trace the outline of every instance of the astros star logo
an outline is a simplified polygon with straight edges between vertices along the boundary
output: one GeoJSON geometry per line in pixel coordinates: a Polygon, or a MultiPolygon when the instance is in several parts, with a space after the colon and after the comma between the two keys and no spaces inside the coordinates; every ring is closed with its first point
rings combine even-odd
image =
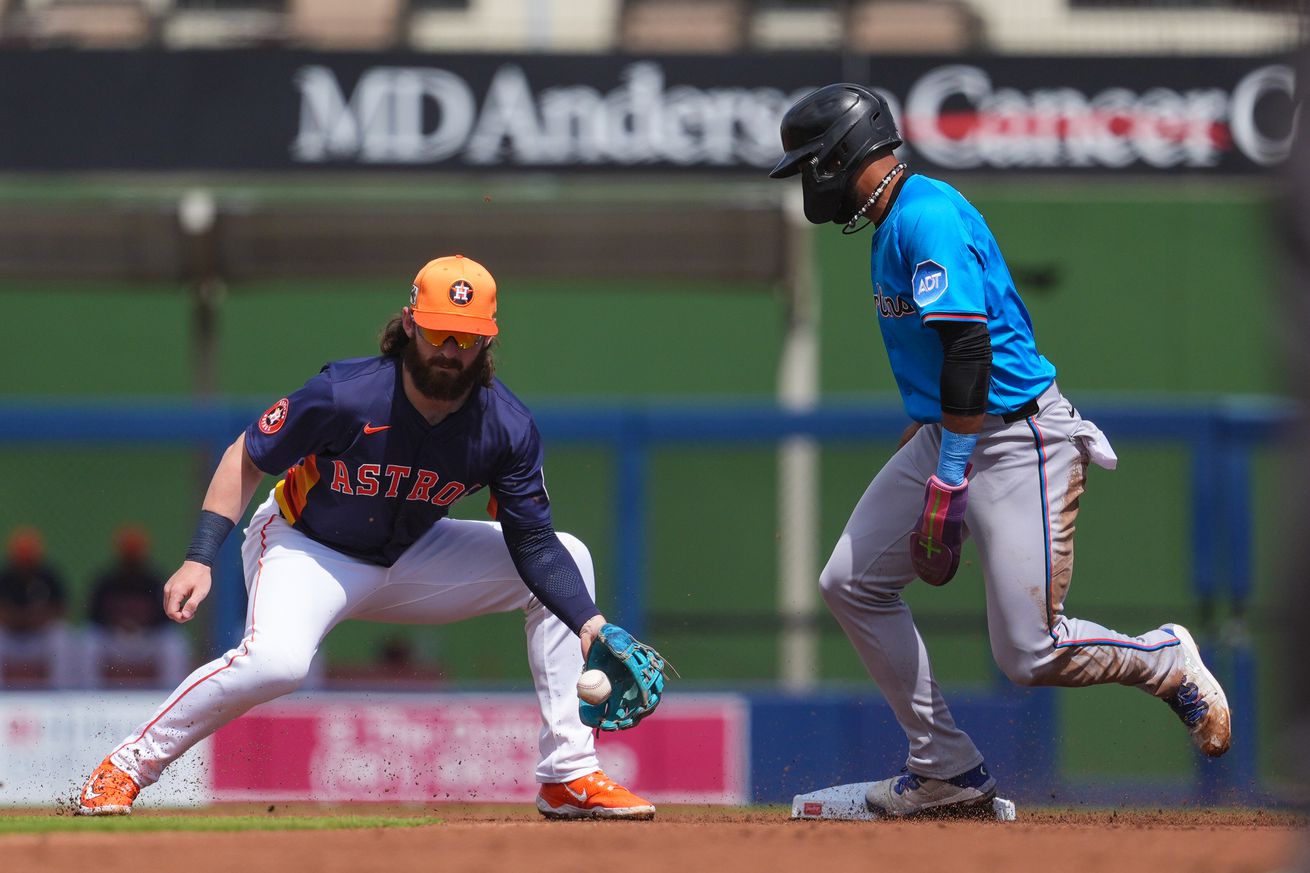
{"type": "Polygon", "coordinates": [[[473,296],[473,287],[466,281],[461,279],[455,282],[450,286],[449,293],[451,301],[457,305],[462,306],[469,304],[472,300],[473,296]]]}
{"type": "Polygon", "coordinates": [[[289,409],[289,403],[288,398],[282,398],[265,412],[258,422],[258,427],[264,434],[273,435],[282,427],[286,420],[289,409]]]}

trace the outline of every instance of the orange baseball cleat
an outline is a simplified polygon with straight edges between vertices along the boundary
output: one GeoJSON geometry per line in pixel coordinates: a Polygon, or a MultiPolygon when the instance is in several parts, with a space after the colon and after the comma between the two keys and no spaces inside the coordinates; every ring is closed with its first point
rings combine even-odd
{"type": "Polygon", "coordinates": [[[543,816],[553,819],[588,819],[617,818],[637,820],[649,820],[655,817],[655,806],[648,801],[633,794],[598,770],[590,774],[566,783],[551,783],[543,784],[536,800],[537,807],[543,816]]]}
{"type": "Polygon", "coordinates": [[[76,815],[129,815],[140,788],[128,774],[117,767],[107,757],[95,770],[82,790],[76,815]]]}

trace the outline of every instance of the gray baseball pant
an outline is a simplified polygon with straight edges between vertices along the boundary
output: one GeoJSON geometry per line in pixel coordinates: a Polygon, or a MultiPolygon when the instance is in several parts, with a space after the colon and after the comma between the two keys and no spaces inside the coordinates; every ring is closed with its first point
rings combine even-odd
{"type": "MultiPolygon", "coordinates": [[[[1089,621],[1065,616],[1064,607],[1072,576],[1075,518],[1090,462],[1113,469],[1116,459],[1100,430],[1079,415],[1054,384],[1041,395],[1037,415],[1008,424],[999,416],[987,416],[973,456],[965,524],[983,568],[990,642],[994,659],[1006,676],[1019,685],[1079,686],[1112,683],[1137,686],[1158,697],[1171,693],[1182,678],[1176,638],[1161,629],[1130,637],[1089,621]]],[[[935,472],[940,451],[941,425],[927,425],[888,461],[859,500],[819,580],[823,596],[909,738],[908,770],[924,777],[951,778],[983,762],[983,755],[955,723],[931,670],[928,653],[900,591],[915,580],[907,538],[923,509],[926,480],[935,472]]]]}

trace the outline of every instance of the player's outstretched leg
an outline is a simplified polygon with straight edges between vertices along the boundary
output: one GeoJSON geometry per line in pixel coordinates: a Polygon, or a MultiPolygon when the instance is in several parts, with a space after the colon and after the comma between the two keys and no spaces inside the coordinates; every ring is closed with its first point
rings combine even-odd
{"type": "Polygon", "coordinates": [[[866,794],[866,803],[871,811],[890,817],[967,817],[975,815],[992,816],[991,802],[996,795],[996,781],[983,763],[966,772],[946,780],[923,777],[910,773],[873,783],[866,794]]]}
{"type": "Polygon", "coordinates": [[[1075,525],[1090,457],[1082,436],[1091,427],[1063,400],[1045,405],[1037,417],[1013,424],[992,439],[998,450],[978,460],[971,486],[969,525],[981,560],[987,593],[990,641],[995,661],[1008,678],[1020,685],[1077,687],[1113,683],[1134,686],[1169,703],[1187,726],[1196,745],[1209,756],[1223,755],[1230,743],[1230,713],[1222,689],[1202,661],[1194,640],[1184,627],[1169,624],[1134,637],[1093,622],[1064,614],[1073,574],[1075,525]],[[1025,457],[1040,459],[1036,466],[1021,463],[1025,457]],[[1033,507],[1042,511],[1040,521],[1033,523],[1033,507]],[[1034,556],[1018,562],[1014,556],[1034,556]]]}
{"type": "Polygon", "coordinates": [[[1198,647],[1189,631],[1180,624],[1163,625],[1161,630],[1179,639],[1179,650],[1182,656],[1181,677],[1175,690],[1163,698],[1175,712],[1188,729],[1195,745],[1208,756],[1216,757],[1225,753],[1231,744],[1231,713],[1226,696],[1220,684],[1203,662],[1198,647]]]}
{"type": "Polygon", "coordinates": [[[133,731],[97,768],[84,786],[76,812],[82,815],[129,814],[138,791],[158,781],[166,767],[206,737],[256,705],[294,691],[308,675],[314,653],[326,633],[359,598],[374,589],[386,570],[332,551],[312,541],[282,521],[271,498],[256,513],[243,552],[249,597],[246,634],[239,646],[193,671],[150,718],[133,731]]]}
{"type": "MultiPolygon", "coordinates": [[[[139,790],[159,780],[165,768],[196,744],[256,705],[294,691],[307,674],[314,647],[312,643],[299,650],[285,635],[276,635],[276,621],[270,620],[270,642],[249,631],[241,646],[194,671],[149,719],[137,728],[98,766],[82,789],[76,815],[128,815],[139,790]]],[[[290,615],[293,604],[284,600],[285,614],[290,615]]],[[[270,607],[278,599],[269,597],[270,607]]]]}

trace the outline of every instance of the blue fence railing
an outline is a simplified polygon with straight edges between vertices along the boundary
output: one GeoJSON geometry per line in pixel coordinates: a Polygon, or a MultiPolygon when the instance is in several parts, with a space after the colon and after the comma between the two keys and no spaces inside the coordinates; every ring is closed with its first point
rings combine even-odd
{"type": "MultiPolygon", "coordinates": [[[[896,438],[907,423],[902,410],[884,402],[880,405],[829,405],[803,412],[784,411],[773,405],[667,405],[549,406],[536,409],[536,419],[548,445],[589,444],[614,453],[617,460],[612,499],[617,528],[612,571],[619,613],[633,633],[642,634],[646,625],[647,545],[650,528],[649,471],[653,449],[675,446],[730,447],[773,444],[790,437],[808,437],[823,443],[896,438]]],[[[1150,440],[1177,445],[1190,453],[1190,539],[1192,585],[1204,613],[1223,600],[1240,616],[1251,596],[1253,583],[1253,453],[1273,443],[1295,419],[1292,405],[1267,398],[1218,398],[1203,404],[1137,398],[1094,401],[1080,410],[1115,440],[1150,440]]],[[[183,444],[207,447],[216,457],[262,408],[240,402],[208,405],[93,402],[47,406],[0,402],[0,444],[124,444],[136,445],[183,444]]],[[[1227,757],[1202,767],[1200,784],[1203,799],[1232,798],[1256,781],[1255,662],[1248,645],[1235,644],[1213,653],[1226,676],[1235,715],[1234,734],[1244,738],[1227,757]]],[[[234,536],[226,546],[212,614],[218,642],[240,637],[245,609],[238,543],[234,536]]]]}

